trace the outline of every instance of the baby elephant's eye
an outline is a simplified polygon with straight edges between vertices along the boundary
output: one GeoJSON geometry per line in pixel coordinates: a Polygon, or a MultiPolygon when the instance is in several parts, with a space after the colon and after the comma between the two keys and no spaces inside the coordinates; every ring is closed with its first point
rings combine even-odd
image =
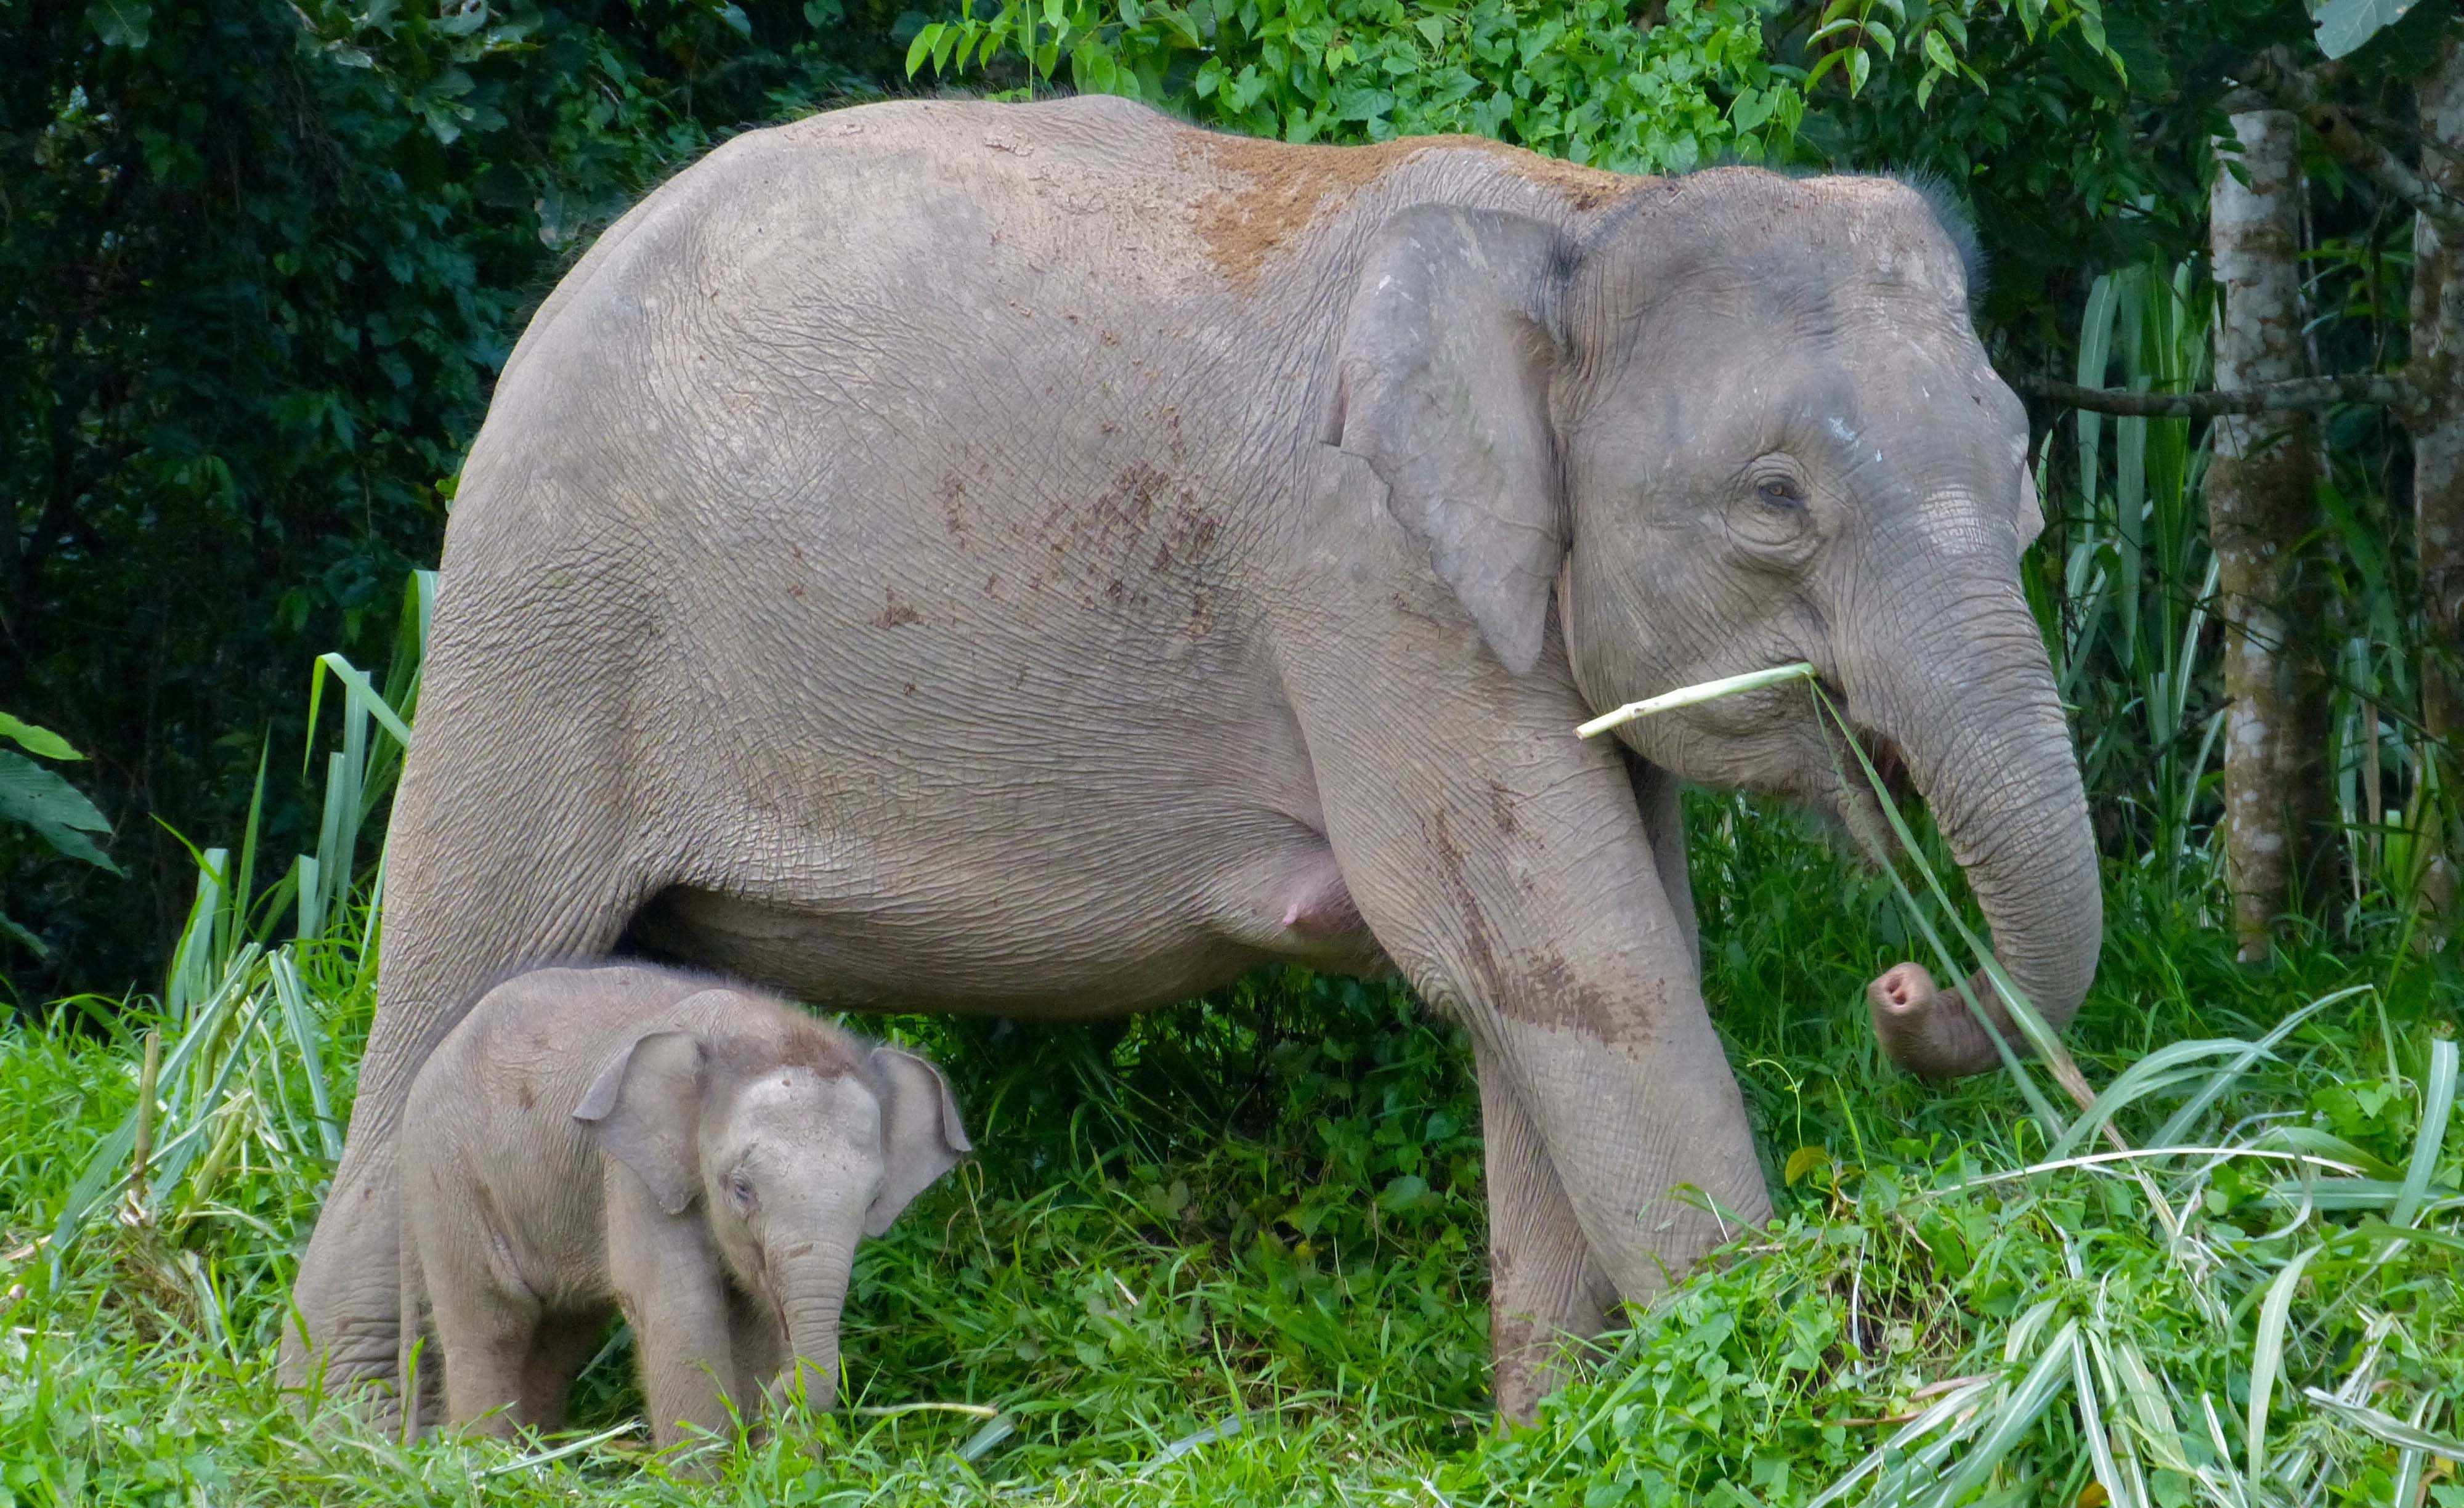
{"type": "Polygon", "coordinates": [[[730,1174],[728,1181],[728,1192],[732,1201],[739,1211],[750,1213],[756,1203],[755,1191],[751,1180],[745,1172],[739,1170],[730,1174]]]}

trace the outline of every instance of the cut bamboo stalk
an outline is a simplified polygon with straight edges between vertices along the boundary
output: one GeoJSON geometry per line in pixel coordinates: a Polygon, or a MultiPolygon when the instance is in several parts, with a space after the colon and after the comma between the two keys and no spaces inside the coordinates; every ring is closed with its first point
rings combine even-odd
{"type": "Polygon", "coordinates": [[[157,1087],[162,1053],[160,1031],[148,1030],[143,1040],[143,1054],[138,1089],[138,1101],[130,1189],[133,1207],[142,1212],[146,1196],[148,1165],[152,1148],[157,1087]]]}
{"type": "Polygon", "coordinates": [[[1576,726],[1577,737],[1587,739],[1645,716],[1800,679],[1811,679],[1817,673],[1810,663],[1799,662],[1689,686],[1626,705],[1576,726]]]}

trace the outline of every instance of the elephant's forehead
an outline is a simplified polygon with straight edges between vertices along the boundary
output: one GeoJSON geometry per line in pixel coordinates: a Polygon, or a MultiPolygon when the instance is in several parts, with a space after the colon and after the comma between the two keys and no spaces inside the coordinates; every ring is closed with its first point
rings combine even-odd
{"type": "Polygon", "coordinates": [[[780,1064],[756,1075],[744,1082],[735,1095],[735,1120],[743,1128],[808,1134],[817,1129],[861,1134],[879,1127],[879,1111],[876,1100],[854,1075],[824,1073],[801,1064],[780,1064]]]}

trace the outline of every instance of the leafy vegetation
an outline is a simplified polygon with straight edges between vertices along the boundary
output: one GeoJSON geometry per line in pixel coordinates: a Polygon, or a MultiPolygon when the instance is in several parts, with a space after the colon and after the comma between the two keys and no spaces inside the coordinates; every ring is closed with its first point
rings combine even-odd
{"type": "MultiPolygon", "coordinates": [[[[1733,798],[1694,796],[1690,808],[1709,984],[1781,1205],[1777,1216],[1602,1346],[1532,1431],[1499,1437],[1487,1429],[1479,1110],[1463,1043],[1396,989],[1283,972],[1121,1026],[1044,1028],[925,1018],[888,1023],[952,1064],[982,1152],[863,1255],[849,1313],[846,1408],[723,1442],[727,1489],[749,1500],[1643,1503],[1985,1500],[2233,1504],[2464,1497],[2447,1477],[2464,1424],[2464,1127],[2454,1124],[2453,966],[2397,945],[2358,952],[2317,936],[2254,974],[2208,922],[2212,882],[2114,869],[2112,947],[2073,1038],[2102,1097],[2086,1115],[2052,1116],[2006,1079],[1934,1091],[1881,1063],[1859,1004],[1864,978],[1913,946],[1905,889],[1845,863],[1802,825],[1733,798]],[[2133,1151],[2095,1139],[2109,1120],[2133,1151]]],[[[377,912],[366,890],[326,888],[355,868],[360,819],[384,801],[417,684],[414,632],[381,683],[339,663],[341,747],[327,758],[324,844],[251,905],[260,832],[199,856],[199,896],[162,997],[70,1000],[0,1037],[0,1500],[33,1504],[429,1499],[674,1501],[702,1493],[646,1453],[620,1331],[588,1372],[573,1435],[509,1448],[439,1439],[407,1450],[353,1425],[315,1432],[283,1411],[271,1370],[296,1245],[316,1210],[371,1009],[377,912]],[[147,1034],[159,1038],[155,1109],[140,1117],[147,1034]]]]}
{"type": "MultiPolygon", "coordinates": [[[[59,854],[106,870],[117,868],[96,845],[91,835],[109,831],[109,824],[93,803],[61,776],[34,761],[30,755],[55,760],[78,761],[84,756],[56,732],[0,712],[0,738],[15,744],[24,754],[0,749],[0,822],[24,828],[59,854]]],[[[0,908],[0,934],[10,935],[38,954],[45,951],[40,939],[0,908]]]]}
{"type": "MultiPolygon", "coordinates": [[[[381,657],[406,569],[433,562],[454,475],[500,363],[531,310],[583,244],[662,174],[743,126],[858,95],[896,61],[887,38],[897,15],[864,0],[743,9],[725,3],[399,4],[16,0],[0,13],[0,706],[59,731],[95,757],[82,782],[115,827],[100,842],[131,877],[114,881],[0,830],[0,873],[16,917],[52,949],[48,963],[0,938],[19,999],[153,974],[180,923],[191,860],[176,833],[232,832],[250,804],[268,734],[295,749],[308,733],[289,678],[319,648],[381,657]]],[[[277,787],[264,822],[287,842],[312,843],[319,815],[277,787]]]]}
{"type": "Polygon", "coordinates": [[[1464,132],[1508,142],[1573,161],[1626,171],[1683,171],[1727,155],[1785,160],[1805,101],[1795,83],[1773,73],[1763,51],[1756,9],[1739,0],[1674,0],[1658,26],[1637,28],[1623,0],[1577,0],[1573,4],[1490,0],[1415,12],[1392,0],[1251,0],[1245,4],[1003,0],[993,15],[927,24],[907,52],[907,69],[957,75],[1014,55],[1027,77],[1022,93],[1052,81],[1065,58],[1073,88],[1147,99],[1244,133],[1304,142],[1464,132]]]}

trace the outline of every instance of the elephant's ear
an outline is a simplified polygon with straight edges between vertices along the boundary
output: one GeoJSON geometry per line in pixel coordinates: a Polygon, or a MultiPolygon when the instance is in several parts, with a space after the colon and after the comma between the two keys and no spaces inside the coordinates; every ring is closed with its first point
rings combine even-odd
{"type": "Polygon", "coordinates": [[[936,1066],[921,1057],[886,1045],[873,1048],[869,1060],[874,1083],[879,1087],[885,1172],[883,1187],[867,1212],[867,1235],[881,1235],[913,1198],[973,1149],[945,1080],[936,1066]]]}
{"type": "Polygon", "coordinates": [[[1573,257],[1572,243],[1556,229],[1520,214],[1429,205],[1401,210],[1378,231],[1352,295],[1340,349],[1339,399],[1324,439],[1367,462],[1388,488],[1391,513],[1430,548],[1437,572],[1451,587],[1501,661],[1517,673],[1530,669],[1540,652],[1551,584],[1567,545],[1558,449],[1549,409],[1550,380],[1564,356],[1559,314],[1573,257]]]}
{"type": "Polygon", "coordinates": [[[2044,531],[2046,524],[2033,470],[2022,453],[2020,502],[2017,519],[2017,531],[2021,551],[2025,552],[2044,531]]]}
{"type": "Polygon", "coordinates": [[[589,1127],[602,1147],[642,1179],[663,1210],[671,1215],[682,1213],[701,1191],[696,1137],[705,1051],[690,1032],[654,1028],[627,1040],[608,1057],[572,1116],[589,1127]]]}

